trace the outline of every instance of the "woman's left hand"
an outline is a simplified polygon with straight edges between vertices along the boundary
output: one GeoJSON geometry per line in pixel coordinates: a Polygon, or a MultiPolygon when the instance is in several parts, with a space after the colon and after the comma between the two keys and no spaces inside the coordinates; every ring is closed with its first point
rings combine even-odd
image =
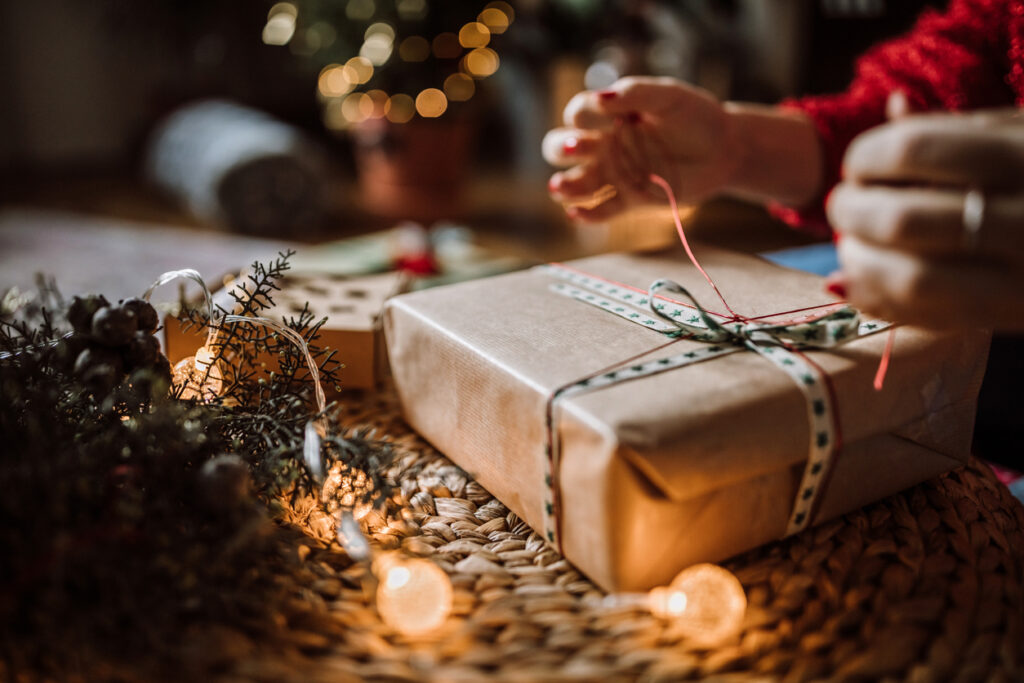
{"type": "Polygon", "coordinates": [[[939,327],[987,327],[1010,331],[1024,331],[1024,111],[994,110],[967,114],[928,114],[907,116],[868,131],[854,140],[844,157],[843,180],[831,193],[827,206],[828,218],[841,237],[838,248],[842,270],[832,288],[845,291],[846,298],[861,310],[897,321],[939,327]],[[972,221],[979,229],[972,233],[972,221]]]}

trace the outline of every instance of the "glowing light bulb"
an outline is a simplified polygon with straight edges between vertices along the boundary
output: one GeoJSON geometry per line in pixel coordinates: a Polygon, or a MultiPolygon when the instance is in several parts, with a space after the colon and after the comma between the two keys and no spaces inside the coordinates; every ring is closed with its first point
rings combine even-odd
{"type": "Polygon", "coordinates": [[[687,605],[687,595],[683,592],[667,587],[658,587],[650,591],[649,598],[649,606],[652,613],[660,618],[669,619],[679,616],[685,612],[687,605]]]}
{"type": "Polygon", "coordinates": [[[437,629],[445,622],[452,609],[453,590],[450,580],[442,569],[429,560],[401,558],[393,555],[379,557],[374,566],[379,580],[376,596],[377,609],[382,619],[388,626],[405,635],[412,636],[421,635],[437,629]]]}
{"type": "Polygon", "coordinates": [[[712,564],[698,564],[681,571],[668,587],[654,588],[648,595],[648,604],[653,614],[659,617],[672,620],[677,630],[694,644],[710,646],[724,641],[738,633],[741,627],[746,607],[746,598],[742,586],[736,577],[726,569],[712,564]]]}
{"type": "Polygon", "coordinates": [[[175,365],[172,372],[172,383],[176,395],[180,398],[186,400],[193,400],[198,399],[208,403],[218,396],[223,386],[223,374],[216,360],[216,354],[204,346],[197,350],[196,355],[184,358],[175,365]]]}

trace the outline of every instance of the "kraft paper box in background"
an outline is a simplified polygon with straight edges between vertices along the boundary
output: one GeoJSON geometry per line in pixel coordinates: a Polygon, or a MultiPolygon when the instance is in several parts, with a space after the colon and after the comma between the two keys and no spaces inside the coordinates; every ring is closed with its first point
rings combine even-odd
{"type": "MultiPolygon", "coordinates": [[[[307,301],[314,320],[327,317],[316,344],[336,351],[335,358],[345,366],[339,370],[341,388],[374,388],[387,374],[387,358],[379,322],[379,316],[388,297],[405,290],[410,279],[400,271],[379,274],[354,276],[292,273],[278,282],[282,290],[274,294],[275,306],[259,314],[279,321],[284,317],[298,317],[307,301]]],[[[166,354],[172,364],[194,353],[205,341],[205,330],[183,329],[175,316],[167,316],[164,321],[166,354]]],[[[223,287],[213,291],[214,303],[230,312],[235,304],[229,293],[235,279],[227,278],[223,287]]],[[[267,358],[268,367],[276,367],[274,359],[267,358]]],[[[334,387],[324,386],[325,391],[332,392],[334,387]]]]}
{"type": "MultiPolygon", "coordinates": [[[[756,352],[744,351],[560,399],[552,428],[562,456],[557,469],[561,550],[577,566],[606,590],[640,590],[668,583],[681,568],[699,561],[717,561],[784,536],[808,457],[808,402],[791,377],[756,352]]],[[[384,323],[392,374],[407,419],[412,426],[539,532],[548,521],[546,410],[553,392],[565,385],[633,358],[640,364],[708,346],[700,342],[670,338],[550,289],[558,279],[542,269],[534,269],[395,297],[386,306],[384,323]]],[[[954,333],[899,326],[885,388],[876,393],[871,385],[888,334],[871,334],[829,350],[806,352],[830,377],[842,442],[814,522],[826,520],[958,466],[968,458],[977,396],[987,356],[987,333],[954,333]]],[[[701,246],[698,255],[736,312],[755,317],[829,303],[820,277],[781,268],[760,259],[701,246]]],[[[682,253],[604,256],[572,261],[571,268],[645,291],[652,281],[666,276],[682,284],[711,309],[717,298],[682,253]]]]}

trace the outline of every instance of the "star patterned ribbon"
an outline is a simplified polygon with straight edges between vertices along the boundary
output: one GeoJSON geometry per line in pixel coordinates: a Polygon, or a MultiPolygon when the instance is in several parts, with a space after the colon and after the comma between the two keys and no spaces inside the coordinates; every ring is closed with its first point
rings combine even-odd
{"type": "Polygon", "coordinates": [[[857,310],[840,303],[755,318],[709,312],[681,285],[666,279],[656,281],[646,292],[555,263],[537,267],[543,272],[562,280],[549,286],[552,291],[603,310],[628,321],[660,333],[674,341],[685,339],[704,342],[708,345],[652,361],[636,362],[664,345],[560,387],[550,394],[546,408],[546,496],[544,508],[545,537],[561,550],[561,494],[559,485],[560,445],[556,428],[558,407],[562,399],[604,387],[657,374],[745,350],[753,351],[777,366],[792,379],[806,399],[810,435],[806,464],[787,527],[786,535],[797,533],[811,524],[840,442],[840,431],[834,407],[835,399],[827,375],[801,350],[830,348],[889,327],[890,323],[876,320],[862,321],[857,310]],[[682,297],[685,301],[667,297],[667,293],[682,297]],[[784,315],[792,316],[780,322],[775,319],[784,315]]]}

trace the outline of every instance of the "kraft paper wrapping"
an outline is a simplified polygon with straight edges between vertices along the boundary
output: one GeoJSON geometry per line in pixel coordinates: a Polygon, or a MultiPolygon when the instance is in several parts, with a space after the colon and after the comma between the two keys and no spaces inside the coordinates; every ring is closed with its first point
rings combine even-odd
{"type": "MultiPolygon", "coordinates": [[[[698,561],[717,561],[783,536],[807,453],[809,433],[805,400],[791,378],[756,353],[742,352],[560,400],[556,428],[561,445],[562,544],[565,555],[594,581],[608,590],[640,590],[667,583],[682,568],[698,561]]],[[[536,529],[543,528],[545,409],[548,397],[561,386],[660,346],[641,360],[656,359],[699,347],[701,343],[683,339],[664,347],[667,337],[549,290],[554,278],[536,269],[395,297],[386,308],[384,325],[395,384],[409,424],[536,529]]],[[[835,388],[843,443],[816,522],[831,518],[959,465],[968,458],[976,399],[987,357],[988,333],[939,332],[900,326],[884,390],[875,392],[872,383],[887,333],[866,336],[829,351],[807,352],[827,373],[835,388]]],[[[754,257],[698,245],[698,256],[736,312],[752,317],[830,303],[817,276],[784,269],[754,257]]],[[[720,310],[717,298],[680,250],[650,255],[605,255],[569,263],[574,269],[644,289],[656,278],[668,277],[688,288],[709,310],[720,310]]]]}

